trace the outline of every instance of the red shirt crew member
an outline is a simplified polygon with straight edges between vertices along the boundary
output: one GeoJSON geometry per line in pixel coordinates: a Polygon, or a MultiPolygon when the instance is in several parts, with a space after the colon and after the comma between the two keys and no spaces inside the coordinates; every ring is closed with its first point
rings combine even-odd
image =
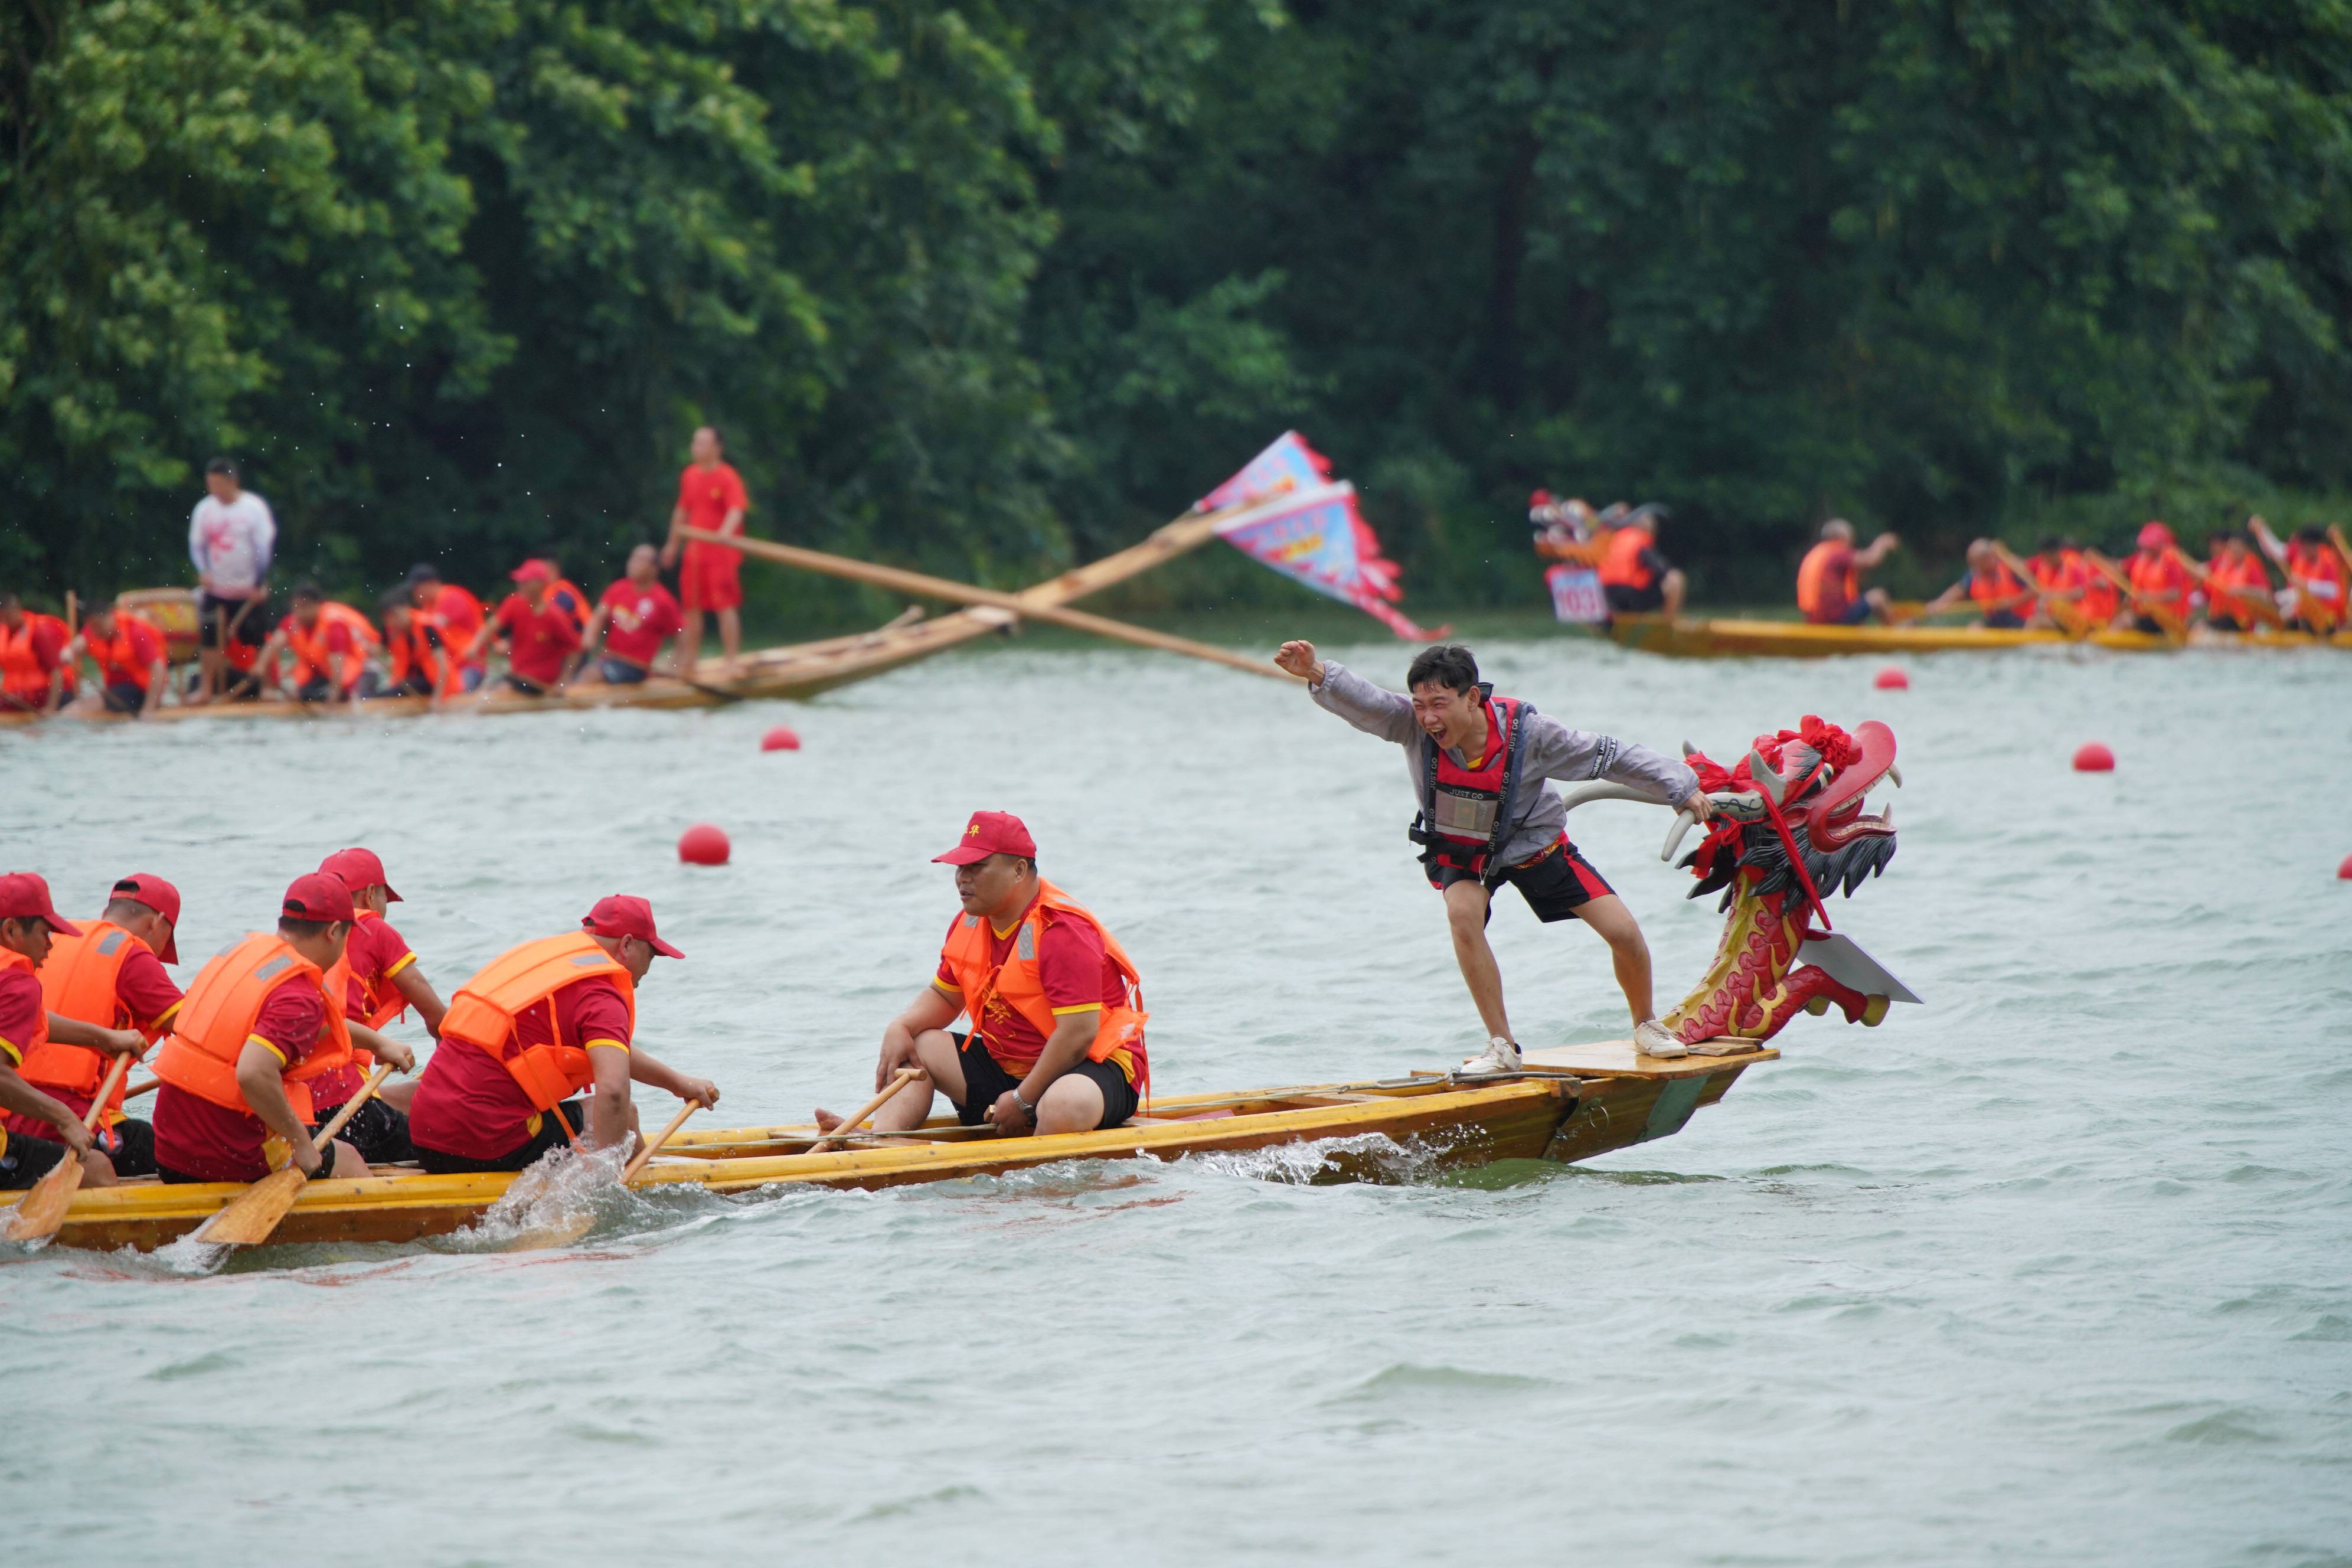
{"type": "MultiPolygon", "coordinates": [[[[56,912],[46,881],[35,873],[0,875],[0,1109],[34,1118],[44,1134],[0,1129],[0,1191],[29,1188],[66,1157],[79,1158],[87,1184],[113,1185],[117,1175],[104,1154],[97,1150],[80,1115],[20,1077],[18,1066],[36,1056],[49,1040],[51,1027],[37,972],[49,954],[52,936],[79,938],[83,932],[56,912]]],[[[142,1044],[136,1035],[90,1029],[65,1019],[60,1037],[119,1053],[142,1044]]]]}
{"type": "Polygon", "coordinates": [[[598,662],[598,675],[608,684],[635,684],[646,679],[664,641],[682,630],[683,622],[679,605],[659,580],[657,552],[650,543],[640,543],[631,551],[625,575],[607,586],[585,632],[584,647],[594,651],[601,634],[604,656],[598,662]]]}
{"type": "Polygon", "coordinates": [[[519,590],[508,595],[475,638],[467,657],[477,658],[493,638],[506,642],[510,668],[502,683],[525,696],[545,696],[562,685],[572,657],[581,647],[581,626],[554,603],[550,592],[557,577],[549,563],[535,558],[525,562],[510,574],[519,590]]]}
{"type": "MultiPolygon", "coordinates": [[[[386,917],[389,902],[403,900],[390,887],[381,858],[364,847],[352,847],[326,857],[318,869],[341,880],[352,896],[355,921],[339,970],[347,1017],[379,1030],[414,1005],[429,1034],[436,1035],[445,1006],[417,966],[415,953],[386,917]]],[[[352,1114],[341,1134],[373,1165],[413,1159],[405,1113],[418,1085],[415,1079],[388,1081],[352,1114]]],[[[352,1060],[320,1076],[311,1086],[315,1121],[323,1122],[365,1085],[373,1052],[355,1051],[352,1060]]],[[[395,1064],[407,1071],[414,1060],[395,1064]]]]}
{"type": "Polygon", "coordinates": [[[677,530],[685,526],[727,534],[740,534],[749,508],[748,495],[739,472],[723,460],[723,439],[715,426],[705,426],[695,431],[691,444],[692,461],[683,470],[667,540],[660,554],[663,566],[677,563],[683,552],[680,584],[685,634],[679,657],[681,672],[689,674],[700,652],[703,611],[717,612],[727,675],[732,678],[740,653],[740,551],[724,545],[682,539],[677,530]]]}

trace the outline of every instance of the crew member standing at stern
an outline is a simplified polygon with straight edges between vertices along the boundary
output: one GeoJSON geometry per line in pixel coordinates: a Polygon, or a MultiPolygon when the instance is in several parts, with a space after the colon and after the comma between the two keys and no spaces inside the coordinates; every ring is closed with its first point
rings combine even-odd
{"type": "Polygon", "coordinates": [[[1381,689],[1339,665],[1321,660],[1309,642],[1290,641],[1276,656],[1279,667],[1307,680],[1312,700],[1362,731],[1404,747],[1421,809],[1412,830],[1429,881],[1444,897],[1457,960],[1489,1038],[1488,1048],[1460,1069],[1470,1076],[1518,1070],[1522,1060],[1505,1011],[1499,968],[1485,935],[1494,889],[1506,883],[1516,886],[1541,921],[1580,919],[1606,941],[1632,1016],[1636,1051],[1654,1057],[1684,1057],[1688,1050],[1655,1018],[1649,951],[1631,910],[1567,838],[1564,803],[1543,780],[1611,780],[1706,818],[1714,810],[1690,767],[1637,745],[1564,727],[1518,700],[1494,697],[1467,647],[1444,644],[1423,650],[1408,668],[1410,698],[1381,689]]]}
{"type": "Polygon", "coordinates": [[[700,656],[703,612],[716,612],[724,658],[722,679],[735,679],[740,653],[741,590],[739,576],[742,552],[725,545],[680,539],[677,530],[687,525],[719,533],[740,535],[749,506],[748,493],[739,472],[723,459],[723,440],[714,426],[697,428],[690,443],[691,462],[683,470],[668,537],[659,555],[663,567],[679,564],[684,627],[677,656],[679,674],[692,679],[700,656]]]}
{"type": "MultiPolygon", "coordinates": [[[[956,1106],[963,1126],[988,1122],[1009,1134],[1075,1132],[1119,1126],[1134,1113],[1150,1081],[1138,973],[1121,946],[1093,915],[1038,874],[1034,842],[1021,819],[1005,812],[974,813],[958,844],[933,860],[952,866],[962,912],[950,923],[932,983],[886,1030],[877,1073],[877,1091],[903,1067],[920,1067],[956,1106]],[[961,1013],[971,1021],[969,1035],[948,1032],[961,1013]]],[[[903,1131],[919,1125],[930,1114],[931,1092],[909,1086],[874,1114],[876,1131],[903,1131]]],[[[820,1109],[815,1121],[827,1131],[840,1120],[820,1109]]]]}

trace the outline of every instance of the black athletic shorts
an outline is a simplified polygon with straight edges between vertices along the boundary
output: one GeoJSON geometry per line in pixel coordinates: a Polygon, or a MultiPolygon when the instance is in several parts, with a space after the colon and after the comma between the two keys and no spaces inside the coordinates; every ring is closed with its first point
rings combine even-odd
{"type": "Polygon", "coordinates": [[[236,620],[237,627],[237,640],[254,647],[263,642],[271,626],[267,602],[239,597],[224,597],[203,592],[199,596],[199,646],[207,648],[221,647],[224,629],[236,620]],[[242,611],[242,621],[236,620],[242,611]]]}
{"type": "MultiPolygon", "coordinates": [[[[295,689],[294,694],[299,701],[307,703],[323,703],[345,700],[345,689],[335,687],[326,675],[316,675],[295,689]]],[[[362,672],[358,687],[358,695],[363,699],[378,696],[379,682],[373,669],[362,672]]]]}
{"type": "Polygon", "coordinates": [[[94,1140],[100,1152],[107,1155],[118,1176],[126,1177],[154,1174],[156,1167],[152,1125],[144,1120],[126,1118],[110,1128],[93,1133],[94,1140]]]}
{"type": "MultiPolygon", "coordinates": [[[[1423,867],[1432,886],[1442,891],[1454,882],[1482,879],[1490,893],[1504,883],[1516,887],[1540,921],[1547,923],[1578,917],[1580,907],[1593,899],[1613,895],[1613,889],[1572,844],[1558,842],[1537,858],[1480,877],[1466,868],[1432,859],[1423,867]]],[[[1491,921],[1491,897],[1486,917],[1491,921]]]]}
{"type": "Polygon", "coordinates": [[[630,685],[643,683],[648,679],[649,671],[646,668],[611,657],[604,657],[600,659],[600,668],[604,683],[612,685],[630,685]]]}
{"type": "Polygon", "coordinates": [[[500,683],[526,697],[539,698],[548,696],[550,688],[509,671],[498,678],[500,683]]]}
{"type": "Polygon", "coordinates": [[[542,1115],[541,1131],[513,1150],[492,1160],[475,1159],[417,1146],[414,1150],[414,1158],[424,1170],[437,1173],[457,1173],[522,1171],[550,1152],[571,1142],[556,1116],[561,1116],[576,1133],[585,1131],[585,1109],[582,1100],[562,1101],[555,1109],[556,1115],[542,1115]]]}
{"type": "MultiPolygon", "coordinates": [[[[957,1106],[959,1123],[967,1126],[984,1125],[987,1112],[1005,1092],[1018,1089],[1024,1079],[1009,1072],[989,1053],[983,1042],[964,1034],[955,1034],[960,1066],[964,1077],[967,1099],[957,1106]]],[[[1124,1123],[1137,1110],[1139,1099],[1123,1071],[1114,1062],[1082,1059],[1070,1072],[1091,1079],[1100,1090],[1106,1109],[1098,1128],[1113,1128],[1124,1123]]]]}
{"type": "Polygon", "coordinates": [[[1642,587],[1616,584],[1603,584],[1604,595],[1608,608],[1614,612],[1630,614],[1654,612],[1662,609],[1664,604],[1662,584],[1654,584],[1642,587]]]}
{"type": "Polygon", "coordinates": [[[2000,610],[1987,613],[1983,625],[1990,629],[2024,629],[2026,623],[2022,616],[2015,611],[2000,610]]]}
{"type": "Polygon", "coordinates": [[[0,1191],[29,1189],[69,1154],[67,1146],[61,1142],[13,1131],[7,1132],[5,1151],[0,1151],[0,1191]]]}
{"type": "Polygon", "coordinates": [[[128,681],[107,684],[102,689],[103,707],[107,712],[124,715],[137,715],[143,710],[146,695],[144,689],[128,681]]]}
{"type": "MultiPolygon", "coordinates": [[[[363,1103],[337,1135],[338,1140],[351,1143],[372,1164],[392,1163],[417,1158],[408,1135],[407,1118],[400,1110],[378,1099],[372,1098],[363,1103]]],[[[317,1121],[310,1127],[313,1138],[341,1107],[338,1106],[316,1108],[317,1121]]]]}

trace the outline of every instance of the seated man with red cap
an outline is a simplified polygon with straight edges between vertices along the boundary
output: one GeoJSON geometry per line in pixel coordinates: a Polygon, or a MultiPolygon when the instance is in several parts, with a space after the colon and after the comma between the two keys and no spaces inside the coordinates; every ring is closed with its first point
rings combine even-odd
{"type": "Polygon", "coordinates": [[[510,668],[500,682],[487,683],[483,689],[486,700],[499,683],[526,696],[545,696],[562,685],[572,656],[580,649],[582,625],[555,602],[551,591],[558,577],[551,563],[541,559],[527,560],[510,574],[519,588],[506,597],[474,638],[463,657],[466,661],[477,660],[494,640],[506,645],[510,668]]]}
{"type": "MultiPolygon", "coordinates": [[[[1118,942],[1095,916],[1039,875],[1034,841],[1018,816],[984,810],[972,815],[960,842],[934,861],[951,865],[962,912],[950,922],[933,981],[885,1031],[877,1074],[877,1091],[903,1067],[920,1067],[954,1106],[963,1126],[987,1121],[1007,1134],[1074,1132],[1120,1125],[1134,1113],[1150,1082],[1138,972],[1118,942]],[[949,1032],[960,1014],[970,1019],[970,1033],[949,1032]]],[[[932,1089],[910,1085],[874,1114],[877,1131],[911,1130],[930,1115],[932,1089]]],[[[829,1131],[839,1120],[819,1109],[819,1127],[829,1131]]]]}
{"type": "Polygon", "coordinates": [[[313,1148],[311,1084],[348,1062],[354,1048],[365,1048],[404,1072],[415,1065],[406,1047],[348,1018],[342,998],[327,978],[341,960],[355,915],[351,895],[338,878],[315,872],[297,879],[287,889],[275,932],[252,932],[208,962],[194,981],[153,1063],[160,1086],[152,1113],[157,1174],[164,1183],[253,1182],[289,1164],[310,1176],[362,1177],[370,1173],[359,1149],[339,1139],[322,1153],[313,1148]]]}
{"type": "MultiPolygon", "coordinates": [[[[163,966],[178,962],[174,933],[181,902],[175,887],[159,877],[142,873],[117,880],[100,919],[82,923],[79,934],[56,937],[38,970],[49,1026],[47,1044],[26,1055],[19,1075],[79,1115],[86,1113],[105,1080],[112,1056],[128,1047],[142,1052],[163,1033],[182,1005],[182,994],[163,966]],[[109,1037],[103,1046],[75,1042],[69,1025],[109,1037]]],[[[151,1174],[155,1171],[152,1126],[123,1113],[124,1083],[118,1081],[93,1136],[119,1176],[151,1174]]],[[[8,1129],[45,1137],[48,1125],[14,1112],[7,1119],[8,1129]]]]}
{"type": "MultiPolygon", "coordinates": [[[[370,850],[356,847],[326,857],[318,870],[341,880],[352,896],[355,921],[341,960],[330,980],[340,979],[348,1018],[380,1030],[414,1005],[428,1034],[437,1037],[445,1005],[418,969],[415,953],[385,917],[389,903],[402,900],[389,886],[381,858],[370,850]]],[[[341,1133],[373,1165],[413,1159],[405,1113],[419,1084],[413,1079],[387,1084],[354,1112],[341,1133]]],[[[315,1118],[323,1125],[362,1086],[373,1065],[372,1052],[355,1049],[351,1061],[311,1084],[315,1118]]]]}
{"type": "Polygon", "coordinates": [[[2190,598],[2198,581],[2179,557],[2176,538],[2167,523],[2153,520],[2144,524],[2137,538],[2137,549],[2125,564],[2131,602],[2116,618],[2116,626],[2176,636],[2185,628],[2190,613],[2190,598]]]}
{"type": "Polygon", "coordinates": [[[682,952],[658,937],[649,902],[639,897],[612,896],[599,900],[577,931],[523,943],[501,955],[457,988],[440,1021],[440,1040],[409,1107],[409,1135],[423,1168],[436,1173],[520,1171],[567,1142],[593,1151],[619,1147],[638,1130],[631,1082],[646,1083],[709,1108],[719,1098],[715,1084],[669,1068],[635,1045],[636,992],[656,955],[682,959],[682,952]],[[593,1086],[584,1108],[578,1095],[593,1086]]]}
{"type": "MultiPolygon", "coordinates": [[[[50,954],[52,937],[79,938],[82,932],[55,911],[47,882],[36,873],[0,875],[0,1109],[11,1113],[0,1130],[0,1191],[29,1188],[68,1156],[81,1161],[86,1184],[95,1186],[113,1185],[117,1173],[83,1123],[83,1110],[69,1107],[25,1079],[17,1070],[24,1061],[39,1058],[52,1029],[37,973],[50,954]]],[[[144,1044],[138,1035],[60,1020],[58,1037],[118,1055],[135,1050],[144,1044]]]]}

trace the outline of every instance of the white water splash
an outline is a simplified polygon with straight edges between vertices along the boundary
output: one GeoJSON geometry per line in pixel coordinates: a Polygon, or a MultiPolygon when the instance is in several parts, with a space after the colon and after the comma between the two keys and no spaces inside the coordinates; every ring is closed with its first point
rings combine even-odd
{"type": "Polygon", "coordinates": [[[625,1192],[619,1182],[628,1153],[625,1147],[582,1152],[570,1148],[558,1149],[520,1173],[506,1192],[477,1222],[449,1238],[462,1250],[520,1250],[565,1245],[584,1237],[625,1192]]]}

